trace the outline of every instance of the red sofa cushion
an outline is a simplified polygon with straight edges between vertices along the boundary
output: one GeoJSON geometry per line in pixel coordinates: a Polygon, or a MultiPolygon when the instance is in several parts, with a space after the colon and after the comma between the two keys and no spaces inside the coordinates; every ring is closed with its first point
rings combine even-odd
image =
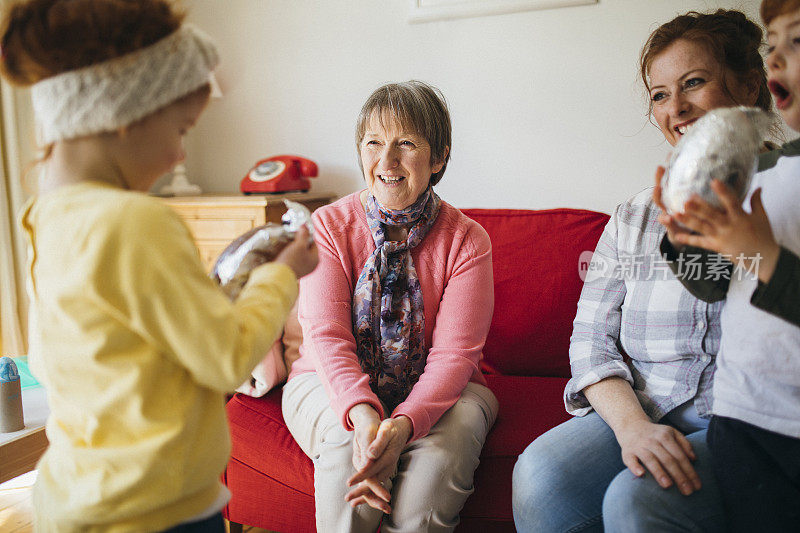
{"type": "Polygon", "coordinates": [[[484,350],[485,371],[513,375],[570,377],[568,346],[582,282],[579,276],[578,259],[582,251],[593,251],[609,215],[592,211],[565,208],[539,211],[502,209],[462,209],[464,213],[484,227],[491,237],[494,271],[495,307],[491,327],[484,350]]]}
{"type": "MultiPolygon", "coordinates": [[[[232,457],[226,472],[226,481],[233,494],[226,516],[237,522],[278,531],[314,532],[313,465],[295,442],[284,424],[280,406],[282,390],[274,390],[263,398],[253,398],[238,394],[231,399],[227,408],[233,442],[232,457]]],[[[500,415],[485,444],[475,479],[476,491],[467,502],[461,516],[460,532],[479,531],[483,533],[494,531],[513,531],[511,504],[511,475],[516,459],[532,439],[568,418],[563,408],[562,395],[567,379],[492,375],[486,378],[500,405],[500,415]]]]}
{"type": "Polygon", "coordinates": [[[518,376],[486,375],[487,383],[497,397],[500,406],[498,418],[484,446],[474,481],[476,490],[466,503],[461,513],[461,524],[457,530],[461,532],[514,531],[512,511],[511,482],[513,468],[518,457],[533,439],[569,418],[564,408],[562,398],[567,379],[518,376]]]}
{"type": "Polygon", "coordinates": [[[281,410],[282,388],[276,388],[260,399],[236,393],[226,406],[232,442],[231,458],[224,475],[224,481],[233,495],[225,511],[225,517],[234,522],[281,532],[315,533],[314,511],[313,464],[296,443],[285,424],[281,410]]]}

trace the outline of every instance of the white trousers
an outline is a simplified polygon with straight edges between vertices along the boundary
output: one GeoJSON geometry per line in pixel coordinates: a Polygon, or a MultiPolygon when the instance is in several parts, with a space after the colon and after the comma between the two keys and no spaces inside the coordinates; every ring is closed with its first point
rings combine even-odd
{"type": "Polygon", "coordinates": [[[314,372],[293,377],[284,387],[282,404],[283,416],[290,431],[301,448],[313,460],[317,532],[322,533],[374,533],[380,524],[382,533],[452,532],[458,523],[460,510],[473,490],[473,477],[486,436],[497,418],[498,401],[487,387],[473,383],[468,384],[457,401],[432,428],[428,435],[407,445],[399,458],[396,475],[385,484],[391,495],[392,514],[387,515],[364,504],[352,509],[344,499],[350,489],[345,481],[356,472],[352,462],[353,432],[345,429],[330,405],[328,396],[318,376],[314,372]]]}

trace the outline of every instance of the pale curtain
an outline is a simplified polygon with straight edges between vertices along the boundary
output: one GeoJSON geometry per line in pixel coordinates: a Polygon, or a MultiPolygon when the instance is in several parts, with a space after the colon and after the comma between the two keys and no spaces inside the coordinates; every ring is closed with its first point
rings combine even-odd
{"type": "Polygon", "coordinates": [[[2,162],[0,171],[0,289],[0,354],[18,356],[27,354],[27,314],[28,304],[25,288],[25,246],[17,220],[17,216],[27,196],[23,182],[23,176],[28,165],[34,158],[33,121],[28,91],[15,90],[4,81],[0,79],[0,155],[2,162]]]}

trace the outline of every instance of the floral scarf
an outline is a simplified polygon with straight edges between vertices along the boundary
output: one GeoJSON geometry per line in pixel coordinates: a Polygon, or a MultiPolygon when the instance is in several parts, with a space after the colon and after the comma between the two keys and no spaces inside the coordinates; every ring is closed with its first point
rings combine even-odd
{"type": "Polygon", "coordinates": [[[436,220],[442,202],[430,187],[412,205],[403,210],[390,210],[381,206],[371,193],[367,199],[365,208],[368,224],[377,249],[367,259],[356,284],[353,297],[353,325],[359,362],[362,369],[370,378],[370,387],[391,412],[404,401],[424,370],[426,359],[423,295],[410,250],[422,241],[436,220]],[[384,225],[396,226],[411,224],[406,241],[386,241],[384,225]]]}

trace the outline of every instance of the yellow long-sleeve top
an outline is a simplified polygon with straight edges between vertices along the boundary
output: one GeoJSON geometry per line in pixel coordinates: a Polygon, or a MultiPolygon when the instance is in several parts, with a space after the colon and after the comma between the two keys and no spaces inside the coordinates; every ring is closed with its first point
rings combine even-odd
{"type": "Polygon", "coordinates": [[[47,389],[51,414],[45,431],[51,444],[41,461],[33,497],[38,531],[155,531],[176,525],[205,511],[221,493],[220,476],[229,455],[230,443],[224,408],[224,393],[240,385],[280,333],[284,321],[297,296],[297,278],[285,264],[268,264],[255,269],[236,302],[232,304],[206,275],[187,227],[169,207],[147,196],[92,182],[65,186],[31,200],[24,210],[21,221],[29,242],[30,356],[33,371],[47,389]]]}

